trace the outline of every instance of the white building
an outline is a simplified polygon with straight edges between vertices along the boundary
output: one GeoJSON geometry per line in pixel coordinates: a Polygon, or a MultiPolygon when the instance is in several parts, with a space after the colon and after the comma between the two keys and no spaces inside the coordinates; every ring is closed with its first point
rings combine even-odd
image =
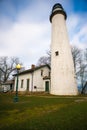
{"type": "MultiPolygon", "coordinates": [[[[50,67],[48,65],[44,65],[37,67],[34,66],[36,65],[32,65],[31,69],[29,69],[19,73],[18,76],[18,91],[23,92],[42,92],[44,91],[49,92],[50,90],[50,67]]],[[[15,77],[14,91],[16,91],[17,76],[17,74],[14,75],[15,77]]]]}
{"type": "Polygon", "coordinates": [[[50,22],[52,23],[52,27],[51,44],[51,89],[50,93],[56,95],[77,95],[78,93],[76,81],[74,70],[73,58],[72,57],[71,50],[68,37],[66,25],[66,21],[65,21],[67,17],[66,13],[63,8],[61,4],[58,3],[53,6],[52,11],[50,17],[50,22]]]}
{"type": "Polygon", "coordinates": [[[13,80],[9,80],[5,82],[0,84],[0,92],[8,92],[8,91],[12,92],[14,88],[14,78],[13,80]]]}
{"type": "MultiPolygon", "coordinates": [[[[51,44],[51,89],[50,86],[50,68],[48,65],[44,65],[39,67],[34,67],[30,69],[19,73],[18,91],[27,91],[31,92],[42,91],[50,91],[51,94],[58,95],[77,95],[78,93],[77,85],[76,83],[76,79],[74,71],[74,67],[72,55],[67,32],[66,23],[65,21],[67,17],[66,13],[63,8],[61,4],[58,3],[53,6],[52,11],[50,17],[50,22],[52,23],[52,27],[51,44]]],[[[16,85],[17,75],[15,75],[15,85],[14,89],[16,90],[16,85]]]]}

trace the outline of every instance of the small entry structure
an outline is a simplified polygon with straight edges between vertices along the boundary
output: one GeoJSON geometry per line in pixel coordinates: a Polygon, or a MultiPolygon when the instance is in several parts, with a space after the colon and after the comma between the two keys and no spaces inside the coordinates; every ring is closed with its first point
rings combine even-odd
{"type": "Polygon", "coordinates": [[[45,92],[50,92],[50,78],[51,77],[47,76],[43,78],[45,87],[45,92]]]}
{"type": "Polygon", "coordinates": [[[49,92],[49,81],[45,81],[45,91],[48,92],[49,92]]]}

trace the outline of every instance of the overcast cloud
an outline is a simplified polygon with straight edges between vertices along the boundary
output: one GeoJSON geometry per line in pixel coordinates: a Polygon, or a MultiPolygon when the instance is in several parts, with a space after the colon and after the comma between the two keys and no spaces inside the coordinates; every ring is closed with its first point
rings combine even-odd
{"type": "MultiPolygon", "coordinates": [[[[32,64],[36,64],[39,58],[42,56],[46,55],[46,51],[49,50],[51,41],[51,24],[49,21],[49,16],[52,9],[52,7],[56,2],[60,2],[62,4],[68,15],[67,22],[67,26],[70,42],[70,44],[75,45],[83,49],[86,48],[87,48],[87,17],[87,11],[81,12],[77,12],[74,10],[73,12],[73,6],[72,0],[71,0],[67,3],[63,0],[57,1],[59,0],[55,0],[51,2],[49,1],[51,0],[32,0],[32,2],[27,1],[29,0],[24,0],[26,1],[26,5],[24,2],[23,4],[18,6],[18,3],[15,3],[18,1],[13,2],[11,2],[15,0],[7,0],[8,2],[5,0],[3,0],[4,2],[3,4],[0,2],[2,8],[0,12],[0,56],[15,56],[19,57],[22,62],[23,62],[25,67],[29,67],[32,64]],[[70,7],[71,4],[71,9],[70,7]]],[[[20,1],[23,2],[22,0],[20,1]]],[[[19,1],[21,0],[17,0],[19,1]]]]}

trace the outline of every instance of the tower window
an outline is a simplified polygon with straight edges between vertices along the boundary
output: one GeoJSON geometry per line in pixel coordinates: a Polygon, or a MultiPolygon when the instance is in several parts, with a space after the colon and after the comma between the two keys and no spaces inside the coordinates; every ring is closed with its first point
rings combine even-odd
{"type": "Polygon", "coordinates": [[[58,50],[57,52],[56,50],[55,55],[58,56],[59,54],[58,50]]]}
{"type": "Polygon", "coordinates": [[[41,70],[41,76],[43,76],[43,70],[41,70]]]}

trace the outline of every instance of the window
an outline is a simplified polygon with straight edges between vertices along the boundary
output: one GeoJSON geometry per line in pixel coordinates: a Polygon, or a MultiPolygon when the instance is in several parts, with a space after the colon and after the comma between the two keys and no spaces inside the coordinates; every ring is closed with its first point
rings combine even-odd
{"type": "Polygon", "coordinates": [[[58,50],[57,52],[56,50],[55,55],[58,56],[59,54],[58,50]]]}
{"type": "Polygon", "coordinates": [[[43,76],[43,70],[41,70],[41,76],[43,76]]]}
{"type": "Polygon", "coordinates": [[[37,86],[34,86],[34,89],[37,89],[37,86]]]}
{"type": "Polygon", "coordinates": [[[50,76],[50,71],[49,73],[49,78],[50,76]]]}
{"type": "Polygon", "coordinates": [[[27,79],[27,91],[29,91],[29,89],[30,79],[27,79]]]}
{"type": "Polygon", "coordinates": [[[21,83],[21,88],[23,88],[23,84],[24,80],[22,78],[21,83]]]}

